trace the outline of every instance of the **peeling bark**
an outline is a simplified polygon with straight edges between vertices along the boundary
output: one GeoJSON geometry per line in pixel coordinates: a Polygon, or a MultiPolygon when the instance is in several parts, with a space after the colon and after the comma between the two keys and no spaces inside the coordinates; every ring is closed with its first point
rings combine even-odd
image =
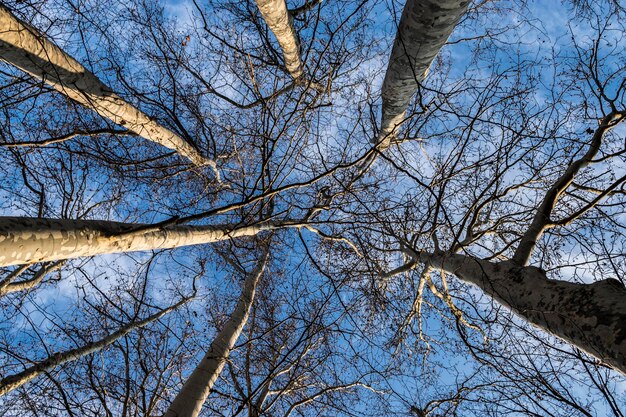
{"type": "Polygon", "coordinates": [[[179,302],[152,315],[143,320],[129,324],[104,338],[81,347],[57,353],[42,361],[37,362],[23,371],[13,375],[8,376],[0,380],[0,396],[4,395],[13,390],[27,383],[42,374],[48,372],[65,363],[79,359],[85,356],[98,351],[110,345],[122,337],[128,334],[132,331],[155,321],[189,301],[191,298],[184,298],[179,302]]]}
{"type": "Polygon", "coordinates": [[[257,284],[267,264],[268,252],[266,251],[264,258],[260,261],[252,272],[247,274],[240,297],[232,314],[224,326],[218,333],[202,360],[194,370],[164,415],[164,417],[194,417],[198,416],[212,388],[220,374],[233,347],[240,335],[248,319],[250,309],[254,299],[257,284]]]}
{"type": "Polygon", "coordinates": [[[458,254],[438,254],[420,253],[418,259],[434,267],[455,275],[466,282],[476,285],[493,298],[536,326],[570,343],[615,369],[626,375],[626,289],[618,280],[608,279],[590,284],[583,284],[549,279],[541,269],[531,266],[522,266],[510,261],[494,263],[458,254]]]}
{"type": "Polygon", "coordinates": [[[73,58],[52,42],[48,40],[34,28],[18,19],[5,7],[0,4],[0,58],[36,78],[45,82],[63,95],[96,112],[102,116],[138,135],[175,151],[198,166],[208,165],[217,173],[215,162],[201,155],[197,149],[174,132],[164,127],[113,92],[110,88],[73,58]]]}
{"type": "Polygon", "coordinates": [[[467,9],[469,1],[463,0],[407,0],[399,23],[397,32],[382,88],[382,120],[381,129],[377,141],[381,150],[388,148],[398,127],[403,121],[407,107],[418,86],[418,82],[424,79],[432,62],[467,9]]]}
{"type": "Polygon", "coordinates": [[[298,38],[293,24],[293,20],[288,11],[286,4],[284,0],[255,0],[263,18],[270,29],[274,34],[280,46],[283,53],[285,64],[287,70],[295,80],[300,80],[304,74],[303,69],[303,65],[300,58],[300,50],[298,38]]]}
{"type": "Polygon", "coordinates": [[[263,222],[247,226],[233,225],[189,226],[171,226],[147,230],[134,233],[133,230],[142,228],[147,225],[91,220],[64,220],[33,218],[0,217],[0,266],[6,266],[67,259],[105,254],[172,248],[200,244],[211,243],[239,237],[253,236],[264,231],[290,227],[301,227],[300,223],[286,222],[263,222]]]}

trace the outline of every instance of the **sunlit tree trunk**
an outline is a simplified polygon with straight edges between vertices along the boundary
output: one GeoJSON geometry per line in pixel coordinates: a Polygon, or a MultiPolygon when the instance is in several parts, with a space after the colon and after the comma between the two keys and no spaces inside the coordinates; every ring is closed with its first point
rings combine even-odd
{"type": "Polygon", "coordinates": [[[547,278],[545,271],[532,266],[522,266],[512,261],[494,263],[459,254],[436,254],[423,252],[418,254],[419,260],[439,269],[452,274],[469,283],[476,285],[489,295],[538,327],[571,343],[578,348],[597,358],[606,364],[626,374],[626,288],[617,280],[609,279],[589,284],[574,283],[547,278]]]}
{"type": "Polygon", "coordinates": [[[192,245],[216,242],[239,237],[253,236],[263,231],[287,227],[299,227],[297,223],[285,222],[262,222],[248,226],[231,225],[205,226],[171,226],[159,228],[146,229],[146,225],[92,220],[64,220],[33,218],[0,217],[0,266],[6,266],[67,259],[104,254],[173,248],[192,245]]]}
{"type": "Polygon", "coordinates": [[[231,350],[239,337],[248,319],[250,308],[253,302],[258,281],[262,275],[268,259],[267,251],[264,258],[258,263],[253,271],[246,276],[240,297],[232,314],[214,339],[204,357],[189,377],[163,417],[194,417],[198,416],[205,401],[223,368],[231,350]]]}
{"type": "Polygon", "coordinates": [[[432,62],[467,9],[468,1],[462,0],[407,0],[398,27],[396,37],[388,65],[382,89],[382,123],[378,141],[381,149],[387,148],[390,144],[396,129],[403,121],[407,107],[418,86],[418,82],[424,79],[432,62]]]}
{"type": "Polygon", "coordinates": [[[8,63],[43,81],[67,97],[96,112],[103,117],[145,138],[175,151],[197,165],[207,165],[216,170],[215,162],[201,155],[197,149],[174,132],[164,127],[116,94],[105,84],[73,58],[31,26],[21,21],[0,4],[0,57],[8,63]]]}
{"type": "Polygon", "coordinates": [[[155,321],[189,301],[190,298],[183,298],[181,301],[150,316],[143,320],[131,323],[121,328],[117,331],[101,339],[78,348],[56,353],[44,360],[35,363],[23,371],[16,374],[4,377],[0,382],[0,396],[5,394],[27,383],[40,375],[48,372],[59,366],[96,352],[112,344],[117,340],[135,330],[155,321]]]}
{"type": "MultiPolygon", "coordinates": [[[[553,212],[559,201],[581,171],[593,163],[599,152],[605,135],[626,119],[626,111],[614,111],[601,118],[583,154],[570,162],[564,171],[547,190],[531,222],[519,241],[513,256],[506,262],[494,263],[470,256],[441,251],[434,253],[405,249],[405,254],[412,258],[410,262],[391,272],[389,276],[414,268],[417,262],[423,263],[429,268],[436,268],[456,276],[479,287],[487,294],[536,326],[570,343],[626,375],[626,287],[617,279],[608,279],[588,284],[549,279],[544,270],[528,265],[539,240],[545,231],[551,228],[565,225],[579,218],[601,201],[602,193],[569,216],[559,220],[553,218],[553,212]]],[[[625,176],[614,182],[605,192],[609,192],[624,181],[625,176]]]]}
{"type": "Polygon", "coordinates": [[[300,56],[299,43],[297,35],[294,27],[292,18],[289,13],[286,4],[284,0],[255,0],[264,20],[277,39],[283,53],[286,69],[295,80],[300,80],[303,74],[303,67],[300,56]]]}

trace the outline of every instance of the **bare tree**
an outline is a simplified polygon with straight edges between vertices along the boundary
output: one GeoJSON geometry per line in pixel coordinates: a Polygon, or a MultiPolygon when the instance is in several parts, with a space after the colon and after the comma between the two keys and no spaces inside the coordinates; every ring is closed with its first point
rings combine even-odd
{"type": "Polygon", "coordinates": [[[190,299],[186,298],[179,302],[156,313],[144,319],[126,325],[115,332],[101,339],[84,346],[57,353],[41,361],[36,362],[31,366],[20,372],[3,378],[0,382],[0,395],[3,395],[19,387],[37,377],[52,370],[56,367],[98,351],[110,345],[133,330],[144,326],[159,319],[171,311],[179,307],[190,299]]]}
{"type": "Polygon", "coordinates": [[[170,130],[162,126],[114,93],[94,75],[56,45],[48,40],[32,27],[19,20],[6,7],[0,6],[0,21],[3,27],[0,40],[0,56],[6,61],[35,77],[44,81],[69,98],[95,111],[102,116],[120,125],[141,136],[174,150],[198,165],[209,165],[219,177],[215,162],[201,155],[195,147],[170,130]]]}
{"type": "Polygon", "coordinates": [[[263,18],[276,37],[284,54],[285,66],[290,75],[296,80],[300,79],[304,73],[303,65],[300,56],[300,47],[298,39],[293,23],[293,19],[287,9],[286,1],[282,0],[260,0],[256,2],[263,18]]]}
{"type": "Polygon", "coordinates": [[[194,1],[187,12],[171,4],[53,0],[46,2],[5,2],[0,15],[10,29],[0,33],[0,163],[0,246],[1,355],[10,359],[0,370],[7,391],[8,413],[36,415],[38,402],[51,414],[86,415],[341,415],[502,415],[623,414],[618,383],[626,372],[624,261],[624,129],[626,84],[623,10],[613,1],[550,4],[407,0],[398,21],[394,2],[194,1]],[[189,292],[183,276],[194,275],[199,296],[164,317],[142,322],[189,292]],[[176,155],[219,169],[219,175],[180,162],[176,155]],[[154,156],[151,141],[174,151],[154,156]],[[129,270],[150,269],[136,284],[129,270]],[[585,374],[588,383],[578,384],[577,373],[585,374]],[[391,51],[380,47],[395,38],[391,51]]]}
{"type": "Polygon", "coordinates": [[[380,142],[381,150],[389,147],[397,129],[403,121],[408,104],[415,93],[419,84],[427,75],[432,62],[467,9],[469,2],[460,0],[448,1],[414,1],[408,0],[405,5],[398,26],[396,37],[386,71],[381,93],[382,97],[382,118],[379,136],[375,142],[380,142]]]}
{"type": "Polygon", "coordinates": [[[241,271],[246,277],[244,281],[240,297],[231,315],[211,343],[203,358],[190,375],[164,415],[169,416],[198,416],[206,399],[227,362],[229,354],[236,343],[247,322],[251,306],[254,300],[257,285],[265,270],[268,260],[268,249],[257,263],[251,272],[241,271]]]}
{"type": "Polygon", "coordinates": [[[6,255],[1,258],[0,265],[7,266],[59,260],[84,256],[91,256],[102,254],[151,250],[217,242],[238,237],[253,236],[261,232],[284,227],[302,227],[305,222],[266,222],[245,226],[234,225],[214,226],[180,226],[170,227],[158,225],[126,224],[111,222],[84,220],[68,221],[49,219],[3,218],[0,222],[4,222],[3,239],[4,250],[0,249],[6,255]],[[17,246],[21,249],[9,251],[17,246]]]}

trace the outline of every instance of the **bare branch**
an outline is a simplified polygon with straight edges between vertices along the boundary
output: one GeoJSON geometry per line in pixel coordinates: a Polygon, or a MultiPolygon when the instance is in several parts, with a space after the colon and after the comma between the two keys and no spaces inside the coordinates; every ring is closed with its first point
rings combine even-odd
{"type": "Polygon", "coordinates": [[[130,323],[122,327],[117,331],[99,340],[77,348],[57,353],[44,360],[38,362],[21,372],[3,378],[0,382],[0,396],[4,395],[9,392],[23,385],[37,377],[43,373],[47,373],[56,367],[98,351],[110,345],[122,337],[134,330],[145,326],[155,321],[189,301],[192,297],[188,297],[181,300],[173,305],[162,310],[142,320],[130,323]]]}

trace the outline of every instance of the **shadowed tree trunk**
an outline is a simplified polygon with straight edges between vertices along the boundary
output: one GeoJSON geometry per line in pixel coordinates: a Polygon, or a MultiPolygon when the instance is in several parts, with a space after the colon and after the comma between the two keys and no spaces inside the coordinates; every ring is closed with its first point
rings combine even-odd
{"type": "Polygon", "coordinates": [[[292,77],[297,81],[301,80],[303,73],[303,65],[300,58],[299,41],[293,24],[293,20],[288,11],[286,4],[284,0],[255,0],[264,20],[277,39],[283,53],[286,68],[292,77]]]}
{"type": "Polygon", "coordinates": [[[143,320],[131,323],[104,338],[81,347],[54,354],[43,361],[37,362],[23,371],[13,375],[8,376],[0,380],[0,396],[5,394],[23,385],[44,373],[51,371],[56,367],[98,351],[110,345],[122,337],[134,330],[147,325],[157,320],[166,314],[178,308],[191,299],[189,296],[180,301],[150,316],[143,320]]]}
{"type": "Polygon", "coordinates": [[[206,399],[224,366],[231,350],[239,337],[248,319],[250,308],[254,299],[256,287],[267,263],[268,257],[267,247],[264,257],[258,263],[253,271],[246,276],[240,297],[232,314],[216,336],[202,360],[194,370],[164,415],[164,417],[194,417],[198,416],[206,399]]]}
{"type": "Polygon", "coordinates": [[[164,127],[114,93],[111,89],[74,59],[32,27],[17,18],[7,9],[0,4],[0,57],[8,63],[45,82],[62,94],[88,108],[92,109],[102,116],[138,135],[175,151],[198,166],[208,165],[217,173],[215,162],[201,155],[197,149],[174,132],[164,127]]]}
{"type": "Polygon", "coordinates": [[[403,121],[407,107],[418,86],[418,82],[424,79],[433,60],[445,43],[456,25],[467,9],[468,1],[464,0],[407,0],[398,27],[396,36],[382,88],[382,122],[378,140],[381,151],[385,149],[390,145],[397,128],[403,121]]]}
{"type": "Polygon", "coordinates": [[[6,266],[67,259],[104,254],[171,248],[222,241],[238,237],[253,236],[261,232],[286,227],[301,227],[299,223],[285,222],[262,222],[248,226],[233,225],[189,226],[171,226],[150,228],[146,229],[146,225],[92,220],[61,220],[34,218],[0,217],[0,266],[6,266]]]}
{"type": "Polygon", "coordinates": [[[626,289],[618,280],[608,279],[590,284],[584,284],[548,279],[544,270],[531,266],[521,266],[511,261],[494,263],[459,254],[435,254],[423,252],[417,255],[420,261],[454,275],[467,282],[476,285],[489,295],[538,327],[571,343],[578,348],[599,359],[604,363],[626,374],[626,289]]]}

